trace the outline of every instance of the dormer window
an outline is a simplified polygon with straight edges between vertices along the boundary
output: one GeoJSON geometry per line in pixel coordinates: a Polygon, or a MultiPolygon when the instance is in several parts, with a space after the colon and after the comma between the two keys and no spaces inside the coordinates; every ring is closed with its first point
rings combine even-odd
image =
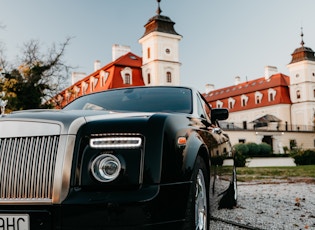
{"type": "Polygon", "coordinates": [[[248,101],[248,96],[244,95],[242,95],[241,98],[241,106],[243,107],[247,105],[248,101]]]}
{"type": "Polygon", "coordinates": [[[260,92],[255,92],[255,102],[256,104],[260,104],[262,101],[263,94],[260,92]]]}
{"type": "Polygon", "coordinates": [[[228,100],[228,107],[229,109],[233,109],[235,105],[235,99],[234,99],[230,97],[228,100]]]}
{"type": "Polygon", "coordinates": [[[100,73],[100,77],[101,87],[104,87],[109,74],[109,73],[103,70],[101,70],[100,73]]]}
{"type": "Polygon", "coordinates": [[[276,92],[277,91],[273,89],[269,89],[268,92],[268,101],[270,102],[275,100],[276,92]]]}
{"type": "Polygon", "coordinates": [[[126,84],[131,85],[132,83],[132,69],[129,67],[124,68],[121,72],[121,76],[123,81],[123,84],[126,84]]]}
{"type": "Polygon", "coordinates": [[[216,107],[218,108],[222,108],[223,106],[223,102],[219,100],[217,100],[216,103],[216,107]]]}

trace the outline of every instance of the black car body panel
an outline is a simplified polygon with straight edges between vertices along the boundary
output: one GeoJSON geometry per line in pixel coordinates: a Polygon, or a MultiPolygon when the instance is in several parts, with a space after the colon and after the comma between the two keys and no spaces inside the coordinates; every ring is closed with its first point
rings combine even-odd
{"type": "MultiPolygon", "coordinates": [[[[187,220],[187,206],[193,184],[192,175],[197,156],[202,158],[210,175],[209,180],[210,205],[214,207],[213,201],[219,202],[233,182],[232,168],[228,175],[222,175],[217,169],[221,168],[211,164],[211,158],[220,155],[233,157],[233,152],[228,137],[218,126],[216,119],[226,119],[227,110],[218,110],[216,114],[207,106],[200,93],[187,87],[136,87],[136,88],[112,90],[98,93],[94,99],[92,94],[78,99],[62,110],[37,110],[16,112],[0,118],[0,213],[0,226],[7,224],[3,218],[9,214],[29,214],[30,229],[165,229],[169,227],[181,229],[187,220]],[[110,173],[119,167],[117,178],[102,181],[102,167],[94,168],[98,156],[113,157],[106,165],[110,173]],[[116,93],[127,92],[129,103],[121,102],[126,110],[119,108],[118,97],[106,97],[112,91],[116,93]],[[156,103],[146,105],[151,100],[139,101],[145,97],[156,97],[154,90],[163,95],[156,103]],[[168,97],[174,92],[179,91],[184,97],[177,100],[168,97]],[[95,102],[103,102],[102,97],[109,98],[105,109],[95,102]],[[80,108],[81,99],[88,108],[80,108]],[[130,100],[140,100],[133,104],[130,100]],[[108,108],[113,105],[115,109],[108,108]],[[116,98],[112,102],[110,98],[116,98]],[[76,103],[80,105],[76,109],[76,103]]],[[[15,217],[10,216],[8,220],[14,224],[15,217]]]]}

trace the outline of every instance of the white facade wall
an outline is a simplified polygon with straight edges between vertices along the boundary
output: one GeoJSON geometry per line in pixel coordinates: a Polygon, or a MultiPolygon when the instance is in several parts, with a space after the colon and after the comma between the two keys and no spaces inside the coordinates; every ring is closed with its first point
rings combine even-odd
{"type": "MultiPolygon", "coordinates": [[[[285,127],[285,122],[287,122],[289,126],[291,123],[291,118],[290,114],[291,109],[291,105],[287,104],[281,104],[277,105],[269,106],[266,107],[248,110],[241,111],[230,113],[229,117],[226,121],[230,123],[233,123],[237,126],[241,125],[243,121],[247,121],[247,128],[252,130],[254,123],[249,123],[254,120],[267,114],[273,115],[280,119],[282,121],[279,123],[281,127],[285,127]]],[[[273,122],[268,125],[272,126],[269,128],[277,128],[275,127],[279,124],[277,122],[273,122]]],[[[244,127],[239,127],[242,128],[244,127]]]]}
{"type": "Polygon", "coordinates": [[[238,144],[241,141],[245,140],[245,143],[253,142],[258,144],[262,143],[263,136],[272,136],[273,144],[273,149],[274,153],[283,153],[283,147],[287,146],[290,150],[290,140],[295,140],[298,147],[304,149],[315,149],[315,133],[309,132],[273,132],[261,131],[263,132],[257,131],[248,131],[244,130],[240,131],[234,131],[228,130],[230,131],[226,131],[230,138],[232,145],[238,144]]]}
{"type": "Polygon", "coordinates": [[[180,72],[179,51],[179,42],[182,36],[178,35],[170,34],[158,32],[152,32],[139,40],[139,43],[142,44],[143,56],[142,58],[143,62],[142,71],[145,84],[148,85],[180,85],[180,72]],[[167,82],[167,72],[171,72],[172,82],[170,83],[167,82]],[[149,84],[147,77],[149,73],[151,81],[149,84]],[[150,53],[148,56],[148,48],[150,53]]]}

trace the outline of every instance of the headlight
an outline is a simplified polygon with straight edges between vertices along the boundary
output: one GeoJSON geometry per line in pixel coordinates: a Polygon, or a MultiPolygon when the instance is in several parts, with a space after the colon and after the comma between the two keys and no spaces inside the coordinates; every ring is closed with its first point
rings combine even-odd
{"type": "Polygon", "coordinates": [[[97,180],[101,182],[109,182],[114,180],[118,177],[121,170],[121,164],[119,160],[116,156],[109,154],[103,154],[94,159],[92,163],[92,168],[91,166],[92,173],[96,180],[97,180]]]}

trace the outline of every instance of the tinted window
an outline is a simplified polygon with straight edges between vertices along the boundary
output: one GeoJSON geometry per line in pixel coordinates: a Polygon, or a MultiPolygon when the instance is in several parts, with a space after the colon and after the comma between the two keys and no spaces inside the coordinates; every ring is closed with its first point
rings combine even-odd
{"type": "Polygon", "coordinates": [[[141,87],[137,88],[126,88],[114,90],[110,90],[98,93],[87,95],[77,99],[65,107],[64,110],[99,110],[122,111],[156,112],[165,112],[188,113],[192,113],[192,93],[190,89],[178,87],[141,87]]]}

